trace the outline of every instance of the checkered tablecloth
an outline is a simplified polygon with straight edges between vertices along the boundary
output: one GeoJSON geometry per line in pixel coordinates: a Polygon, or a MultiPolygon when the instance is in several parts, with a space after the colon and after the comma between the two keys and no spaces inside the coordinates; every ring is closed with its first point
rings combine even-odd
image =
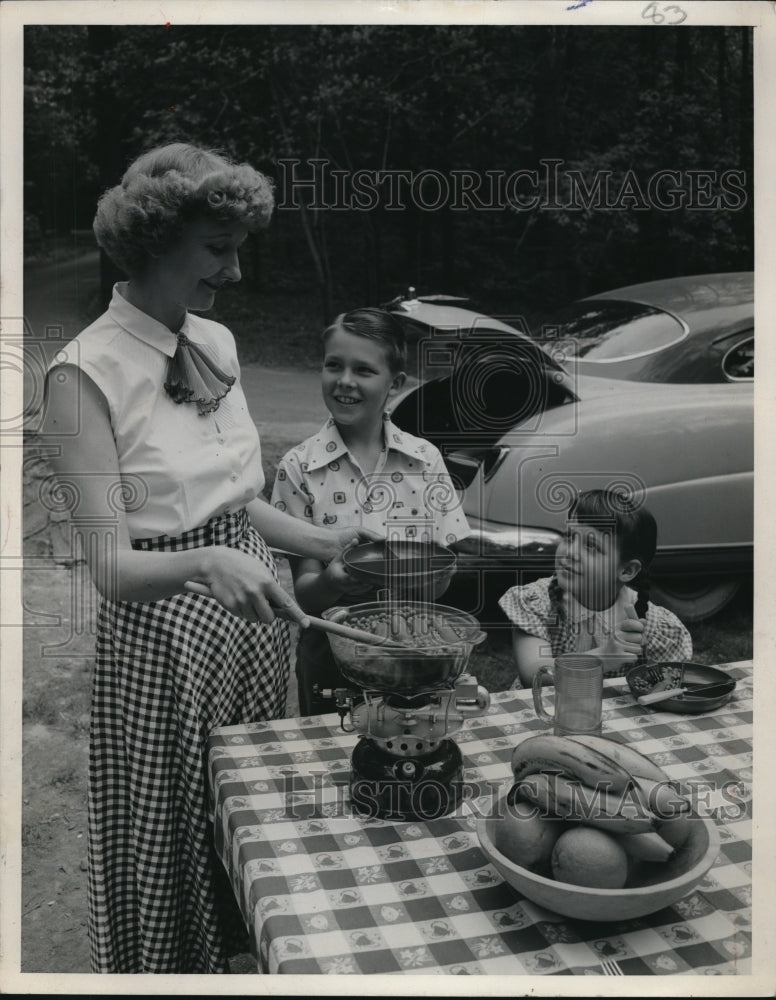
{"type": "MultiPolygon", "coordinates": [[[[209,740],[208,761],[216,843],[252,937],[259,971],[275,973],[601,974],[600,959],[615,960],[624,974],[750,974],[751,898],[752,664],[741,662],[722,667],[739,680],[733,698],[714,713],[685,716],[638,706],[620,678],[605,684],[604,729],[646,754],[695,797],[697,811],[714,817],[722,842],[717,862],[697,888],[679,902],[648,917],[619,923],[592,923],[564,918],[529,902],[503,880],[481,852],[469,802],[452,816],[427,822],[395,822],[351,816],[347,794],[350,755],[358,737],[341,732],[337,716],[289,719],[216,729],[209,740]]],[[[464,755],[465,775],[475,802],[483,804],[511,784],[510,755],[517,738],[531,731],[546,731],[533,712],[528,691],[494,693],[488,714],[468,721],[455,737],[464,755]]]]}

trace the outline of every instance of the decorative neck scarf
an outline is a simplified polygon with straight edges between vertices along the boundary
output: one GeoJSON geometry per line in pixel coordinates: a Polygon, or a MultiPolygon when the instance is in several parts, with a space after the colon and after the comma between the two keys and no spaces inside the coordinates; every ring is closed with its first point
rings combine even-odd
{"type": "Polygon", "coordinates": [[[199,346],[191,342],[185,334],[177,333],[178,345],[174,355],[169,361],[164,388],[176,403],[196,402],[200,416],[214,411],[218,408],[220,399],[224,397],[236,380],[234,376],[225,374],[199,346]]]}

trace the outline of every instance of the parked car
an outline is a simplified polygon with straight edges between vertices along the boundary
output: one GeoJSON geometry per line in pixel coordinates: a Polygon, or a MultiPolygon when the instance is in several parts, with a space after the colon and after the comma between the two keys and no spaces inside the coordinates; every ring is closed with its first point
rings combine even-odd
{"type": "Polygon", "coordinates": [[[419,382],[403,395],[392,412],[397,425],[437,443],[460,490],[473,535],[459,545],[459,577],[477,581],[480,602],[518,577],[522,583],[550,572],[571,498],[577,490],[619,485],[637,497],[644,495],[659,524],[659,546],[652,568],[654,600],[671,607],[687,621],[702,620],[722,609],[753,569],[753,383],[754,369],[753,280],[751,272],[676,278],[630,286],[582,299],[546,318],[538,337],[515,325],[442,301],[398,300],[391,306],[417,344],[419,382]]]}

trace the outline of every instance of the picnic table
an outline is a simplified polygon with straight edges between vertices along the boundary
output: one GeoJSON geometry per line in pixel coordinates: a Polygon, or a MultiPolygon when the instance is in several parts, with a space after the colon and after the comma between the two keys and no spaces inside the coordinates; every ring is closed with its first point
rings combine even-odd
{"type": "Polygon", "coordinates": [[[208,740],[209,788],[216,848],[230,879],[252,941],[258,971],[268,973],[600,975],[750,974],[751,946],[752,662],[720,665],[739,681],[730,701],[712,713],[688,716],[638,705],[621,678],[605,680],[603,730],[648,755],[693,798],[697,813],[712,816],[720,834],[720,852],[710,873],[684,899],[649,916],[632,921],[594,923],[566,918],[533,904],[502,880],[480,849],[474,820],[511,782],[510,755],[517,741],[529,733],[547,731],[534,712],[529,690],[493,693],[487,715],[469,720],[455,738],[464,756],[467,799],[453,815],[423,822],[405,822],[358,816],[348,804],[349,761],[357,736],[343,732],[336,714],[216,728],[208,740]]]}

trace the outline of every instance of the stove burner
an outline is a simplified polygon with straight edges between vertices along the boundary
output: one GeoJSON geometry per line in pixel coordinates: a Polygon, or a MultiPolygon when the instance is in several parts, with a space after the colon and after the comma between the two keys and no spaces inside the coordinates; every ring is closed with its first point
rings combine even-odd
{"type": "Polygon", "coordinates": [[[476,679],[467,674],[461,674],[453,688],[426,692],[414,696],[387,694],[364,691],[362,703],[356,705],[352,698],[348,706],[352,723],[351,731],[357,731],[394,757],[415,757],[434,752],[443,740],[461,727],[467,718],[480,714],[487,709],[489,702],[488,692],[477,684],[476,679]]]}
{"type": "Polygon", "coordinates": [[[393,708],[408,710],[418,710],[427,707],[433,701],[433,693],[428,691],[417,695],[411,696],[407,696],[396,694],[388,694],[382,696],[385,703],[393,708]]]}
{"type": "Polygon", "coordinates": [[[435,750],[420,757],[399,758],[383,750],[370,739],[362,737],[355,747],[351,761],[350,802],[355,811],[370,818],[379,817],[392,820],[426,820],[435,819],[453,812],[463,799],[463,761],[460,749],[453,740],[444,739],[435,750]]]}

